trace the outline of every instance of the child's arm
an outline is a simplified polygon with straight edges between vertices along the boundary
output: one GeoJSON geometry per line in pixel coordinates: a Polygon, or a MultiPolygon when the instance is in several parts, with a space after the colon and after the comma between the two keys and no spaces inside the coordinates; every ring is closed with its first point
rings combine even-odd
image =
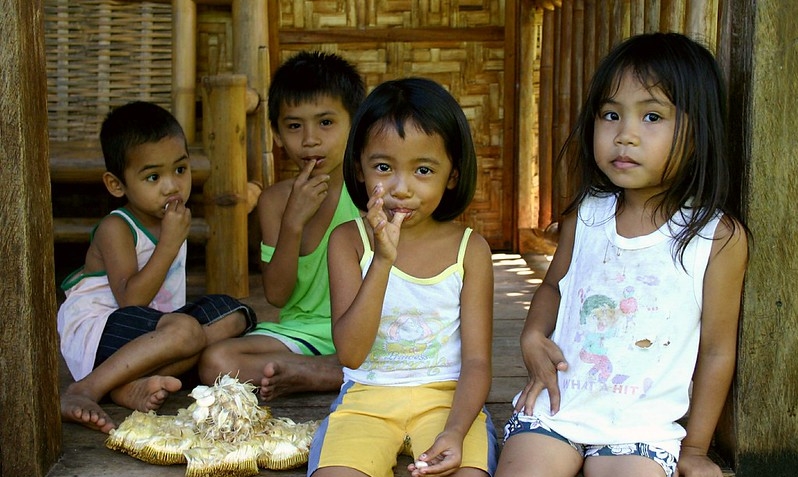
{"type": "Polygon", "coordinates": [[[563,371],[568,367],[558,346],[549,338],[554,330],[560,301],[559,283],[569,268],[575,239],[576,215],[574,214],[561,221],[557,248],[543,281],[533,296],[521,336],[521,346],[524,362],[529,374],[529,380],[518,399],[515,406],[516,411],[524,410],[531,415],[536,400],[541,391],[546,389],[549,395],[552,415],[559,410],[560,395],[557,377],[558,371],[563,371]]]}
{"type": "Polygon", "coordinates": [[[705,273],[701,322],[701,335],[697,362],[693,377],[693,387],[686,436],[683,440],[678,465],[679,475],[692,477],[721,475],[718,467],[706,456],[732,380],[735,364],[740,300],[748,256],[747,236],[739,223],[732,234],[729,219],[725,217],[718,226],[710,260],[705,273]]]}
{"type": "Polygon", "coordinates": [[[148,306],[162,286],[168,272],[180,249],[187,238],[191,222],[191,212],[181,202],[170,202],[163,217],[157,245],[149,261],[139,271],[134,240],[127,222],[120,217],[110,215],[101,222],[95,234],[93,242],[96,246],[92,253],[97,253],[107,273],[110,286],[119,307],[132,306],[148,306]]]}
{"type": "Polygon", "coordinates": [[[315,162],[310,160],[293,181],[287,200],[280,189],[283,185],[270,188],[262,193],[258,202],[258,211],[263,243],[268,245],[274,244],[275,250],[270,262],[261,262],[262,276],[265,297],[270,304],[279,307],[284,306],[293,292],[297,281],[298,262],[303,233],[306,225],[318,210],[326,195],[329,178],[326,174],[310,178],[315,162]]]}
{"type": "MultiPolygon", "coordinates": [[[[461,296],[461,370],[450,413],[444,428],[430,448],[423,453],[421,459],[428,462],[430,466],[425,469],[424,475],[434,475],[455,470],[461,465],[464,439],[477,416],[487,400],[492,378],[491,359],[493,316],[493,301],[494,281],[490,247],[483,237],[473,233],[470,238],[464,263],[464,281],[461,296]]],[[[412,464],[410,469],[414,476],[422,475],[415,470],[412,464]]]]}
{"type": "Polygon", "coordinates": [[[396,248],[399,240],[400,226],[406,214],[397,213],[390,222],[382,208],[384,192],[380,183],[375,190],[368,204],[367,222],[374,231],[374,257],[365,277],[361,279],[361,273],[357,246],[361,241],[356,224],[352,222],[345,223],[335,229],[331,235],[328,247],[328,262],[330,282],[332,323],[332,334],[337,356],[341,364],[352,369],[359,367],[370,352],[379,326],[390,271],[396,259],[396,248]]]}

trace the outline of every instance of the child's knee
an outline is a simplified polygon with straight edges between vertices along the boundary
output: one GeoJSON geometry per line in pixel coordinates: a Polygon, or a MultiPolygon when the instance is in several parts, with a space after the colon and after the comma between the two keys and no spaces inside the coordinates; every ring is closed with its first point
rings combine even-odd
{"type": "Polygon", "coordinates": [[[203,349],[206,345],[206,337],[202,325],[189,315],[178,313],[170,313],[163,316],[159,322],[156,331],[162,332],[169,335],[175,346],[186,348],[189,354],[195,354],[203,349]]]}
{"type": "Polygon", "coordinates": [[[203,383],[212,383],[221,374],[228,373],[231,363],[236,362],[229,347],[223,342],[210,345],[203,350],[198,363],[198,367],[200,378],[203,383]]]}
{"type": "Polygon", "coordinates": [[[235,311],[209,324],[203,326],[203,331],[205,335],[206,345],[209,346],[230,338],[238,337],[250,329],[251,327],[248,323],[247,315],[241,311],[235,311]]]}

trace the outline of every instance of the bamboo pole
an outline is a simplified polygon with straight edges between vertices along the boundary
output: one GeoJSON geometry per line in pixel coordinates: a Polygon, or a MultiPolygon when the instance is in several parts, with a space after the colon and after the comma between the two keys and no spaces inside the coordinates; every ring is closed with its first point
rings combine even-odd
{"type": "Polygon", "coordinates": [[[610,0],[610,26],[609,47],[611,48],[630,36],[631,29],[630,6],[630,0],[610,0]]]}
{"type": "MultiPolygon", "coordinates": [[[[273,185],[276,181],[275,174],[275,167],[273,149],[273,140],[271,128],[268,121],[268,113],[267,108],[263,106],[264,123],[263,134],[263,147],[264,153],[262,166],[263,188],[273,185]]],[[[263,86],[265,93],[263,97],[267,97],[271,74],[270,69],[270,55],[268,47],[262,47],[259,51],[259,62],[260,74],[264,82],[263,86]]]]}
{"type": "Polygon", "coordinates": [[[596,59],[597,63],[609,52],[610,38],[610,0],[597,0],[597,4],[596,8],[597,14],[597,25],[596,48],[596,59]]]}
{"type": "MultiPolygon", "coordinates": [[[[260,49],[268,45],[268,20],[266,0],[233,0],[232,5],[233,39],[233,72],[246,76],[249,87],[255,91],[261,100],[265,99],[267,95],[267,81],[262,77],[260,49]]],[[[265,102],[261,101],[255,112],[247,117],[247,178],[263,185],[263,170],[262,163],[265,120],[265,102]]]]}
{"type": "Polygon", "coordinates": [[[539,220],[539,199],[537,185],[539,177],[534,173],[538,170],[537,139],[537,134],[529,134],[528,131],[534,131],[534,119],[538,113],[534,92],[534,74],[536,59],[537,41],[535,17],[535,9],[530,2],[521,2],[519,16],[520,20],[519,31],[520,46],[519,77],[522,82],[518,88],[519,93],[518,136],[518,169],[516,205],[518,212],[517,228],[521,231],[536,228],[539,220]]]}
{"type": "Polygon", "coordinates": [[[246,121],[245,100],[247,78],[243,75],[221,75],[203,78],[203,140],[211,165],[211,173],[204,187],[205,215],[211,232],[206,247],[206,287],[208,293],[224,293],[240,299],[249,295],[247,241],[246,121]]]}
{"type": "Polygon", "coordinates": [[[271,78],[273,73],[278,69],[282,62],[282,59],[279,53],[281,50],[281,46],[279,37],[280,17],[280,10],[278,2],[271,2],[271,7],[267,12],[268,16],[267,25],[266,23],[268,29],[267,34],[268,41],[267,45],[270,52],[273,52],[269,56],[269,69],[270,73],[268,77],[271,78]]]}
{"type": "MultiPolygon", "coordinates": [[[[572,127],[571,120],[571,80],[573,41],[573,0],[563,1],[562,7],[558,10],[560,18],[560,26],[558,34],[560,41],[559,48],[557,77],[556,116],[555,153],[563,147],[572,127]]],[[[556,202],[554,202],[556,218],[560,215],[564,207],[564,203],[569,193],[567,175],[567,168],[564,162],[556,162],[555,181],[556,202]]]]}
{"type": "Polygon", "coordinates": [[[645,0],[645,32],[652,33],[660,30],[661,4],[661,0],[645,0]]]}
{"type": "MultiPolygon", "coordinates": [[[[584,72],[582,80],[583,87],[583,91],[587,90],[593,73],[596,69],[597,55],[596,51],[597,23],[596,0],[584,0],[584,72]]],[[[584,100],[583,95],[580,95],[580,101],[584,100]]]]}
{"type": "Polygon", "coordinates": [[[706,45],[713,51],[716,51],[719,14],[719,0],[689,0],[686,15],[686,20],[685,33],[689,36],[706,45]]]}
{"type": "Polygon", "coordinates": [[[661,0],[660,27],[661,30],[667,32],[683,32],[685,23],[685,14],[687,6],[686,4],[687,0],[661,0]]]}
{"type": "Polygon", "coordinates": [[[188,144],[195,142],[196,130],[196,53],[197,35],[196,4],[194,0],[172,0],[172,112],[183,128],[188,144]]]}
{"type": "Polygon", "coordinates": [[[570,94],[569,133],[573,126],[573,122],[578,116],[583,96],[585,69],[585,17],[584,0],[573,0],[572,23],[572,32],[571,71],[570,94]]]}
{"type": "Polygon", "coordinates": [[[555,12],[551,10],[544,10],[543,17],[542,37],[540,67],[540,96],[538,129],[539,147],[539,188],[540,200],[538,226],[544,229],[553,222],[553,200],[554,196],[553,183],[553,118],[555,35],[555,12]]]}
{"type": "Polygon", "coordinates": [[[646,0],[631,0],[630,5],[631,30],[629,35],[636,35],[644,33],[646,30],[646,0]]]}

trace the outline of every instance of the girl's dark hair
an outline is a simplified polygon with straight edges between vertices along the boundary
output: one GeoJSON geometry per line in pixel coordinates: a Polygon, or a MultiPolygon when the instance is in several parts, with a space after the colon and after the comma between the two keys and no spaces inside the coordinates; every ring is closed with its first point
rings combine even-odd
{"type": "Polygon", "coordinates": [[[126,158],[130,149],[145,143],[157,142],[167,137],[175,137],[182,138],[185,142],[185,135],[181,126],[174,116],[167,110],[153,103],[141,101],[135,101],[114,109],[107,115],[102,124],[100,134],[100,138],[106,169],[124,184],[124,172],[126,165],[126,158]]]}
{"type": "Polygon", "coordinates": [[[384,82],[376,87],[367,97],[355,115],[351,128],[343,163],[343,173],[346,186],[356,206],[366,212],[369,195],[364,183],[358,180],[361,154],[372,132],[385,128],[394,128],[403,139],[408,122],[418,127],[428,135],[437,134],[441,136],[452,164],[452,169],[458,171],[459,175],[455,189],[447,189],[432,216],[434,220],[445,221],[454,219],[466,209],[474,196],[476,185],[476,154],[467,120],[457,101],[438,83],[424,78],[413,77],[384,82]]]}
{"type": "Polygon", "coordinates": [[[277,131],[281,104],[294,105],[316,100],[318,97],[326,95],[339,100],[352,118],[365,95],[365,83],[354,66],[336,54],[316,51],[302,51],[284,62],[274,73],[268,92],[268,116],[272,128],[277,131]]]}
{"type": "Polygon", "coordinates": [[[623,201],[623,189],[613,184],[596,164],[593,147],[594,123],[603,105],[617,92],[622,76],[628,72],[649,89],[660,89],[676,107],[677,114],[673,145],[662,176],[672,175],[672,186],[652,199],[659,202],[656,211],[684,226],[675,236],[674,257],[682,261],[687,244],[720,210],[734,218],[741,224],[734,198],[728,197],[732,180],[741,177],[743,171],[732,171],[727,151],[726,128],[727,111],[725,86],[720,68],[711,52],[690,38],[676,33],[652,33],[630,37],[612,49],[599,65],[592,79],[586,99],[575,126],[559,155],[560,160],[570,157],[575,186],[573,200],[565,210],[566,214],[574,212],[586,196],[616,194],[623,201]]]}

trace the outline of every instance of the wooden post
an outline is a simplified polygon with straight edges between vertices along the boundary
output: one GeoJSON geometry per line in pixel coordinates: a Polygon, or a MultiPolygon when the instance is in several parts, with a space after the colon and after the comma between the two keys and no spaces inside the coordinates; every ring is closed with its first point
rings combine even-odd
{"type": "Polygon", "coordinates": [[[232,0],[233,41],[233,69],[234,73],[243,75],[247,78],[248,86],[257,92],[261,102],[255,112],[247,117],[247,175],[248,179],[263,185],[263,146],[266,125],[265,104],[268,82],[262,76],[260,49],[268,45],[268,25],[267,4],[266,0],[232,0]]]}
{"type": "Polygon", "coordinates": [[[684,27],[688,0],[661,0],[660,27],[661,31],[666,32],[684,32],[684,27]]]}
{"type": "Polygon", "coordinates": [[[610,48],[614,47],[630,35],[631,30],[630,7],[629,0],[610,0],[610,22],[609,26],[610,30],[609,44],[610,48]]]}
{"type": "MultiPolygon", "coordinates": [[[[263,188],[273,185],[276,181],[275,174],[275,167],[273,149],[273,138],[270,124],[268,118],[268,112],[265,104],[262,106],[264,118],[264,136],[263,147],[264,151],[263,168],[263,188]]],[[[263,80],[264,98],[268,96],[268,90],[270,83],[271,74],[270,67],[270,56],[268,47],[262,47],[259,51],[259,66],[263,80]]]]}
{"type": "Polygon", "coordinates": [[[536,62],[537,41],[536,8],[529,2],[521,2],[519,8],[520,25],[518,34],[520,45],[519,72],[518,76],[521,82],[518,89],[518,100],[519,108],[517,129],[521,133],[516,136],[518,141],[517,182],[516,206],[517,210],[517,225],[519,237],[519,250],[522,254],[528,251],[531,231],[538,227],[539,205],[539,191],[538,184],[539,178],[537,133],[529,134],[528,132],[534,131],[534,124],[538,113],[534,90],[534,73],[536,62]]]}
{"type": "Polygon", "coordinates": [[[195,142],[196,130],[196,75],[197,25],[195,0],[172,0],[172,112],[183,128],[188,144],[195,142]]]}
{"type": "MultiPolygon", "coordinates": [[[[584,5],[584,60],[584,73],[582,77],[583,85],[582,84],[583,91],[587,91],[594,71],[595,71],[597,59],[596,56],[597,17],[596,6],[596,0],[585,0],[584,5]]],[[[584,100],[584,96],[580,99],[584,100]]]]}
{"type": "Polygon", "coordinates": [[[645,32],[646,14],[645,0],[631,0],[630,6],[631,28],[630,35],[637,35],[645,32]]]}
{"type": "Polygon", "coordinates": [[[645,0],[645,33],[651,33],[659,31],[660,27],[661,7],[660,0],[645,0]]]}
{"type": "MultiPolygon", "coordinates": [[[[263,51],[268,45],[268,8],[266,0],[232,0],[233,41],[233,72],[246,76],[249,88],[255,91],[259,99],[258,107],[246,117],[247,130],[246,159],[248,180],[259,187],[261,191],[269,179],[264,172],[264,162],[265,156],[264,147],[268,125],[267,117],[268,71],[263,69],[263,51]]],[[[255,264],[260,264],[260,245],[261,237],[258,213],[248,215],[248,246],[255,264]]]]}
{"type": "Polygon", "coordinates": [[[571,42],[572,46],[571,57],[571,85],[570,97],[571,99],[569,133],[573,128],[573,124],[577,117],[580,111],[583,99],[585,75],[590,73],[585,71],[585,23],[584,19],[585,13],[584,4],[584,0],[574,0],[573,5],[572,31],[571,34],[572,38],[571,42]]]}
{"type": "Polygon", "coordinates": [[[208,293],[224,293],[239,298],[249,296],[247,248],[247,223],[246,130],[246,117],[245,102],[247,81],[245,75],[221,75],[203,78],[203,143],[208,154],[211,166],[211,172],[204,186],[205,215],[210,229],[210,235],[206,247],[206,281],[208,293]]]}
{"type": "Polygon", "coordinates": [[[798,118],[794,113],[798,105],[798,55],[795,45],[794,21],[798,16],[798,2],[731,0],[730,95],[730,158],[742,158],[744,168],[741,172],[747,179],[743,192],[743,205],[746,219],[754,237],[745,285],[736,378],[732,394],[734,425],[726,429],[726,442],[730,444],[737,477],[793,477],[798,467],[798,369],[794,358],[798,352],[798,295],[794,292],[798,281],[798,249],[795,245],[798,227],[795,217],[798,189],[795,185],[798,169],[795,153],[798,148],[798,118]]]}
{"type": "Polygon", "coordinates": [[[690,0],[686,14],[685,34],[707,46],[714,52],[717,46],[717,31],[719,16],[719,0],[690,0]]]}
{"type": "Polygon", "coordinates": [[[595,52],[597,65],[604,56],[609,52],[610,46],[610,0],[597,0],[596,13],[597,30],[596,37],[596,48],[595,52]]]}
{"type": "MultiPolygon", "coordinates": [[[[571,104],[571,81],[573,38],[572,34],[573,28],[573,0],[563,2],[561,7],[557,10],[560,18],[559,41],[559,49],[557,66],[556,91],[556,108],[555,112],[556,126],[554,150],[555,156],[563,147],[572,127],[571,104]]],[[[566,204],[567,199],[570,193],[568,183],[567,162],[555,161],[555,198],[554,202],[555,216],[559,218],[566,204]]]]}
{"type": "Polygon", "coordinates": [[[56,308],[50,183],[48,168],[47,96],[42,2],[23,0],[4,0],[0,12],[0,62],[3,66],[0,84],[0,174],[8,180],[0,189],[0,252],[3,279],[0,288],[0,315],[3,321],[0,337],[0,408],[5,422],[0,427],[0,475],[42,477],[57,460],[61,450],[61,425],[58,392],[58,341],[55,322],[56,308]]]}
{"type": "Polygon", "coordinates": [[[553,182],[554,170],[553,163],[554,151],[553,140],[554,122],[553,118],[554,74],[555,12],[547,9],[543,13],[542,41],[540,67],[540,95],[538,135],[539,141],[539,183],[540,205],[538,226],[544,229],[554,221],[553,212],[553,201],[554,197],[553,182]]]}

